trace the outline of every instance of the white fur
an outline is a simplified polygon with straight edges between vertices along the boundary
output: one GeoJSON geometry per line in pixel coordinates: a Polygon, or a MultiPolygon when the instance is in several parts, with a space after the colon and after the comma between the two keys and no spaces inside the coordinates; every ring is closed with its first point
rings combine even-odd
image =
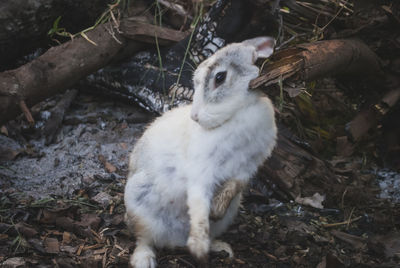
{"type": "MultiPolygon", "coordinates": [[[[195,92],[193,105],[177,108],[166,113],[152,123],[135,146],[130,159],[128,181],[125,190],[125,204],[128,212],[138,218],[148,231],[144,234],[135,234],[145,236],[151,242],[148,246],[166,247],[187,246],[193,255],[200,259],[206,257],[210,247],[210,241],[225,231],[234,219],[240,203],[240,193],[233,199],[224,217],[217,222],[209,221],[210,205],[215,188],[227,180],[234,178],[245,183],[254,175],[258,168],[270,154],[275,144],[277,130],[275,125],[273,105],[269,99],[254,91],[248,91],[249,82],[258,75],[258,68],[253,65],[256,48],[249,43],[231,44],[218,51],[210,58],[200,64],[194,75],[195,92]],[[214,89],[214,75],[222,70],[228,70],[225,84],[214,89]],[[240,66],[240,77],[230,69],[234,58],[240,66]],[[220,101],[211,103],[208,99],[216,97],[222,92],[220,101]],[[198,123],[190,118],[194,116],[198,123]]],[[[144,253],[137,254],[137,248],[132,259],[138,259],[143,255],[148,259],[144,253]]],[[[136,260],[136,266],[147,261],[136,260]]]]}
{"type": "Polygon", "coordinates": [[[214,240],[211,245],[210,248],[211,251],[216,252],[224,251],[228,253],[230,259],[234,257],[234,255],[233,251],[231,247],[228,243],[218,240],[214,240]]]}
{"type": "Polygon", "coordinates": [[[135,251],[133,255],[131,256],[130,261],[131,266],[135,267],[136,268],[154,268],[156,267],[156,263],[154,251],[149,247],[146,246],[142,247],[138,246],[135,251]]]}

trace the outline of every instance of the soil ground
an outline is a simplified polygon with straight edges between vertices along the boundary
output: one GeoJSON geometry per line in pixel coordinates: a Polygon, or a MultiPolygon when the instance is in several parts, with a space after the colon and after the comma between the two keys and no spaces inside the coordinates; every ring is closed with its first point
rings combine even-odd
{"type": "MultiPolygon", "coordinates": [[[[15,145],[14,151],[17,156],[13,161],[2,161],[0,167],[0,267],[127,267],[129,256],[134,248],[134,237],[129,234],[123,222],[123,191],[127,170],[127,157],[151,116],[139,108],[120,103],[79,94],[67,112],[62,126],[57,135],[54,143],[46,145],[41,135],[21,129],[8,134],[21,142],[26,141],[25,146],[15,145]]],[[[386,180],[382,178],[366,188],[363,200],[352,200],[352,196],[343,196],[343,202],[333,207],[316,209],[277,199],[272,189],[266,189],[255,180],[246,193],[237,220],[221,239],[231,244],[236,256],[230,260],[225,252],[211,254],[208,262],[211,267],[399,267],[400,259],[400,206],[395,199],[381,199],[376,197],[393,197],[393,190],[399,178],[397,173],[387,173],[386,180]],[[383,192],[377,187],[380,181],[383,192]]],[[[185,249],[158,250],[157,261],[160,267],[199,267],[196,262],[185,249]]],[[[45,117],[50,105],[35,116],[40,124],[40,117],[45,117]]],[[[57,99],[48,101],[55,103],[57,99]]]]}

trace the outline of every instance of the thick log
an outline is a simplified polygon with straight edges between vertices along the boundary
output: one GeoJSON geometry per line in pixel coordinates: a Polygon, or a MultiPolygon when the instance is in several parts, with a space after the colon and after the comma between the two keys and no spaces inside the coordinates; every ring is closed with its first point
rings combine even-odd
{"type": "Polygon", "coordinates": [[[154,42],[154,35],[159,36],[162,43],[170,43],[186,36],[183,33],[172,30],[168,30],[148,24],[140,23],[141,27],[127,27],[132,25],[132,21],[127,21],[126,26],[123,33],[114,28],[113,23],[109,23],[102,25],[87,33],[89,41],[81,37],[52,48],[36,59],[16,69],[0,73],[0,124],[1,124],[13,118],[21,112],[17,104],[24,100],[29,107],[44,99],[62,91],[68,88],[84,77],[103,67],[116,57],[123,57],[123,55],[131,55],[134,51],[138,51],[145,46],[142,42],[134,41],[127,41],[124,35],[149,42],[154,42]],[[153,37],[152,41],[149,36],[148,38],[146,35],[153,37]]]}
{"type": "Polygon", "coordinates": [[[68,31],[73,33],[78,32],[92,25],[96,19],[107,8],[108,0],[73,1],[68,0],[15,0],[11,1],[0,1],[0,71],[10,66],[16,67],[16,59],[34,51],[36,48],[47,47],[51,41],[47,34],[52,27],[55,20],[61,15],[60,27],[65,27],[68,31]]]}
{"type": "Polygon", "coordinates": [[[3,123],[19,114],[20,111],[16,103],[24,99],[27,103],[28,107],[71,86],[82,77],[87,75],[107,64],[120,50],[125,44],[125,40],[116,31],[114,37],[109,33],[111,24],[104,24],[94,30],[94,31],[87,33],[88,38],[98,45],[94,45],[83,38],[77,38],[71,41],[56,47],[51,48],[45,53],[31,62],[16,69],[0,73],[0,123],[3,123]],[[114,39],[119,39],[119,43],[114,39]]]}
{"type": "Polygon", "coordinates": [[[251,87],[256,88],[260,86],[267,86],[276,83],[281,79],[286,79],[292,77],[307,81],[313,80],[321,77],[340,75],[344,76],[361,77],[376,76],[381,75],[381,68],[379,59],[363,42],[352,39],[347,40],[330,40],[298,45],[295,47],[280,51],[275,54],[272,59],[272,63],[267,65],[260,76],[252,81],[251,87]]]}

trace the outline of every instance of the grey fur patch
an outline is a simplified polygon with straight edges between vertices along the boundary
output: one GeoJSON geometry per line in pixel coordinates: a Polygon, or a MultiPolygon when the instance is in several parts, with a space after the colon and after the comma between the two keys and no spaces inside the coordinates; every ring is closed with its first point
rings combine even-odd
{"type": "Polygon", "coordinates": [[[147,184],[140,185],[138,190],[138,194],[135,199],[136,202],[139,203],[143,203],[145,200],[148,194],[151,192],[153,185],[152,183],[145,183],[147,184]]]}
{"type": "Polygon", "coordinates": [[[239,76],[243,75],[244,71],[242,66],[238,64],[234,63],[236,62],[231,62],[231,64],[230,64],[235,73],[239,76]]]}
{"type": "Polygon", "coordinates": [[[176,168],[172,166],[169,166],[165,168],[165,170],[167,174],[168,175],[172,175],[176,172],[176,168]]]}

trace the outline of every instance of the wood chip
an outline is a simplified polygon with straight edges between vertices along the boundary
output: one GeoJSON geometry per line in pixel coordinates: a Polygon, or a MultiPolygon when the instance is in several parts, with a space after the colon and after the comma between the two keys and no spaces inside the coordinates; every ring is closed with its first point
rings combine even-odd
{"type": "Polygon", "coordinates": [[[59,241],[55,238],[46,238],[44,241],[44,245],[47,253],[59,253],[60,250],[59,245],[59,241]]]}
{"type": "Polygon", "coordinates": [[[103,248],[96,250],[92,253],[95,255],[102,254],[106,253],[108,249],[106,248],[103,248]]]}
{"type": "Polygon", "coordinates": [[[69,244],[71,241],[71,233],[64,231],[63,233],[63,237],[62,244],[69,244]]]}
{"type": "Polygon", "coordinates": [[[94,244],[96,245],[92,245],[83,247],[83,249],[81,250],[85,251],[91,249],[97,249],[105,246],[103,245],[105,244],[94,244]]]}
{"type": "Polygon", "coordinates": [[[0,132],[0,133],[6,136],[10,135],[8,133],[8,132],[7,128],[3,125],[2,127],[1,125],[0,132]]]}
{"type": "Polygon", "coordinates": [[[0,233],[0,240],[4,240],[8,238],[8,236],[9,235],[5,234],[0,233]]]}
{"type": "Polygon", "coordinates": [[[76,254],[79,256],[80,256],[84,247],[84,244],[83,244],[81,245],[80,245],[76,254]]]}
{"type": "Polygon", "coordinates": [[[242,260],[237,258],[235,258],[235,262],[236,262],[243,265],[247,263],[242,260]]]}

